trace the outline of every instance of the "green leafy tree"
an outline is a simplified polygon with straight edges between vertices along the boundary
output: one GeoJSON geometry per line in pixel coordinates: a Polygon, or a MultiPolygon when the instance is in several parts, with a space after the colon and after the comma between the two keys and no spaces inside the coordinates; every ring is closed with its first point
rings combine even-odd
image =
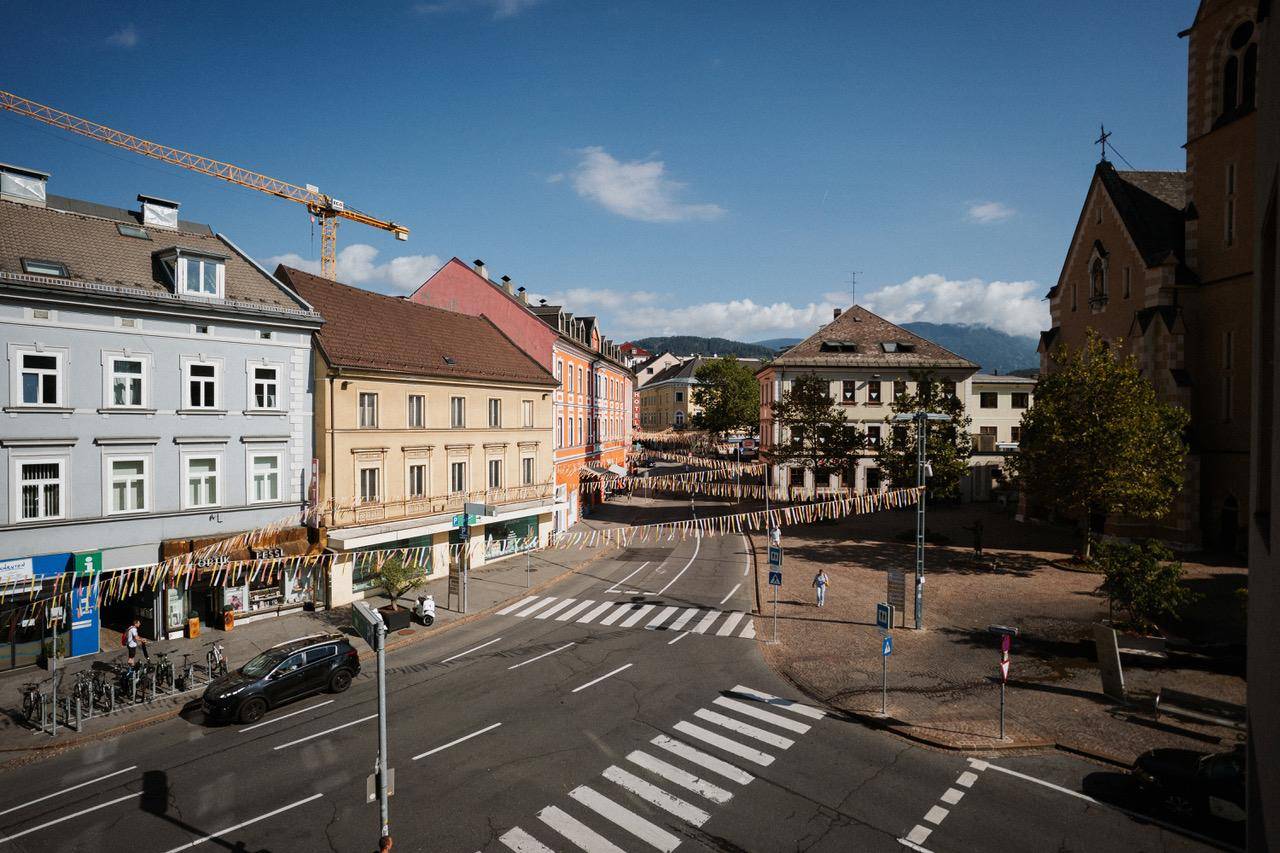
{"type": "Polygon", "coordinates": [[[1172,553],[1164,546],[1152,540],[1138,543],[1120,542],[1102,542],[1097,549],[1097,563],[1103,571],[1105,579],[1099,590],[1107,595],[1111,606],[1117,606],[1128,615],[1130,623],[1139,630],[1145,631],[1154,627],[1162,616],[1174,617],[1198,597],[1182,584],[1183,565],[1172,560],[1172,553]]]}
{"type": "Polygon", "coordinates": [[[760,397],[759,386],[751,369],[730,355],[705,361],[694,372],[698,383],[693,389],[693,402],[703,410],[693,416],[694,426],[715,435],[739,431],[755,431],[759,423],[760,397]]]}
{"type": "Polygon", "coordinates": [[[893,420],[893,415],[923,412],[946,415],[950,420],[925,422],[927,461],[932,472],[927,481],[931,494],[943,497],[959,496],[959,483],[967,472],[972,451],[971,420],[966,414],[964,404],[955,392],[953,384],[945,384],[928,373],[913,372],[910,377],[915,384],[916,392],[895,396],[891,408],[893,414],[885,419],[887,437],[882,438],[877,454],[877,463],[883,475],[897,487],[910,487],[917,483],[917,445],[919,429],[916,422],[902,423],[893,420]]]}
{"type": "Polygon", "coordinates": [[[1089,517],[1097,513],[1157,519],[1167,514],[1182,486],[1187,448],[1183,436],[1190,415],[1181,407],[1158,400],[1153,386],[1140,374],[1135,358],[1123,356],[1093,332],[1079,349],[1060,347],[1053,352],[1054,367],[1038,384],[1034,404],[1024,413],[1019,451],[1008,460],[1020,486],[1037,502],[1080,523],[1081,557],[1090,559],[1089,517]]]}
{"type": "Polygon", "coordinates": [[[845,471],[864,446],[864,435],[855,425],[847,422],[844,411],[836,405],[828,392],[828,381],[813,374],[796,378],[780,398],[772,403],[773,419],[783,428],[785,439],[767,452],[767,460],[774,464],[786,464],[813,471],[817,480],[845,471]]]}
{"type": "Polygon", "coordinates": [[[399,599],[426,576],[426,570],[416,563],[402,559],[399,554],[392,554],[385,559],[378,571],[377,576],[379,585],[390,600],[392,607],[397,607],[399,599]]]}

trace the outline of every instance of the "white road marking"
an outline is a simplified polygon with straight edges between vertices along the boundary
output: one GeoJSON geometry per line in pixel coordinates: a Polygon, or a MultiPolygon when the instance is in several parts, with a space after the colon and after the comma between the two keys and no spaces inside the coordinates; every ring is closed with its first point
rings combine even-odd
{"type": "Polygon", "coordinates": [[[513,665],[508,668],[510,670],[516,669],[566,649],[575,644],[573,641],[562,646],[517,664],[513,665]]]}
{"type": "Polygon", "coordinates": [[[114,805],[121,802],[141,796],[142,791],[125,795],[84,809],[69,815],[58,818],[10,835],[0,838],[0,844],[5,843],[76,817],[114,805]]]}
{"type": "Polygon", "coordinates": [[[701,536],[698,536],[695,540],[695,551],[689,560],[676,576],[658,591],[656,595],[661,595],[683,575],[694,561],[697,557],[700,548],[701,536]]]}
{"type": "Polygon", "coordinates": [[[973,772],[965,771],[957,779],[957,784],[967,788],[972,786],[977,779],[977,775],[973,772]]]}
{"type": "Polygon", "coordinates": [[[811,729],[810,725],[763,709],[751,704],[721,696],[714,699],[713,704],[736,711],[741,714],[758,719],[779,727],[802,735],[811,729]]]}
{"type": "Polygon", "coordinates": [[[751,567],[751,549],[750,544],[745,534],[743,535],[745,563],[743,573],[744,577],[748,575],[751,567]]]}
{"type": "Polygon", "coordinates": [[[751,639],[757,636],[753,619],[749,617],[746,621],[746,625],[739,636],[743,638],[751,639]]]}
{"type": "Polygon", "coordinates": [[[664,853],[671,853],[680,843],[681,839],[595,791],[584,786],[579,786],[569,792],[569,796],[664,853]]]}
{"type": "Polygon", "coordinates": [[[546,619],[574,603],[575,599],[563,599],[555,605],[536,615],[535,619],[546,619]]]}
{"type": "Polygon", "coordinates": [[[295,716],[302,714],[307,712],[333,703],[336,700],[330,699],[302,709],[240,729],[238,732],[243,733],[295,716]]]}
{"type": "Polygon", "coordinates": [[[745,746],[733,740],[690,723],[681,720],[673,728],[677,731],[716,747],[762,766],[767,766],[774,762],[773,757],[753,748],[745,746]]]}
{"type": "Polygon", "coordinates": [[[613,764],[602,773],[603,777],[656,807],[665,811],[696,827],[700,827],[710,819],[709,813],[673,795],[645,780],[613,764]]]}
{"type": "Polygon", "coordinates": [[[586,600],[579,603],[569,610],[562,614],[556,617],[556,621],[568,621],[595,603],[593,600],[586,600]]]}
{"type": "Polygon", "coordinates": [[[668,606],[661,610],[650,622],[645,625],[646,629],[655,629],[668,619],[677,611],[681,608],[677,606],[668,606]]]}
{"type": "Polygon", "coordinates": [[[650,561],[646,561],[640,566],[621,580],[616,582],[613,586],[606,591],[607,594],[616,594],[622,592],[622,590],[618,588],[633,576],[642,570],[648,565],[650,561]]]}
{"type": "Polygon", "coordinates": [[[736,593],[741,586],[741,583],[738,583],[732,588],[728,594],[723,598],[719,604],[722,606],[736,593]]]}
{"type": "Polygon", "coordinates": [[[917,824],[906,837],[906,840],[916,844],[920,844],[924,842],[932,832],[931,828],[925,827],[917,824]]]}
{"type": "Polygon", "coordinates": [[[227,827],[217,832],[204,836],[184,845],[173,848],[165,853],[178,853],[235,831],[250,825],[282,813],[322,797],[324,793],[316,793],[308,797],[232,826],[227,827]]]}
{"type": "Polygon", "coordinates": [[[44,801],[69,792],[125,773],[137,769],[137,765],[133,765],[84,782],[78,783],[54,792],[6,809],[0,812],[1,816],[44,801]]]}
{"type": "Polygon", "coordinates": [[[686,631],[679,634],[674,638],[667,643],[669,645],[675,644],[677,642],[687,636],[690,632],[686,631]]]}
{"type": "Polygon", "coordinates": [[[940,825],[944,819],[948,816],[949,810],[936,805],[933,805],[924,817],[924,820],[935,825],[940,825]]]}
{"type": "Polygon", "coordinates": [[[732,794],[728,791],[666,762],[640,751],[633,751],[627,756],[627,760],[657,776],[696,793],[718,804],[724,804],[732,798],[732,794]]]}
{"type": "Polygon", "coordinates": [[[413,757],[414,761],[444,750],[458,744],[492,730],[502,725],[502,723],[498,722],[434,748],[413,757]]]}
{"type": "Polygon", "coordinates": [[[497,839],[515,853],[556,853],[552,849],[543,844],[519,827],[513,827],[497,839]]]}
{"type": "Polygon", "coordinates": [[[896,839],[900,844],[920,853],[933,853],[929,849],[903,838],[896,839]]]}
{"type": "Polygon", "coordinates": [[[338,726],[276,746],[273,749],[277,751],[283,749],[347,728],[376,718],[378,715],[375,713],[338,726]]]}
{"type": "Polygon", "coordinates": [[[460,658],[474,651],[481,649],[499,641],[503,638],[497,636],[496,638],[464,651],[445,659],[440,662],[445,663],[460,658]]]}
{"type": "Polygon", "coordinates": [[[987,769],[989,765],[986,761],[969,758],[968,762],[972,768],[977,771],[983,771],[987,769]]]}
{"type": "Polygon", "coordinates": [[[702,634],[706,632],[721,614],[721,611],[709,610],[703,618],[692,630],[696,633],[702,634]]]}
{"type": "Polygon", "coordinates": [[[757,690],[740,685],[733,687],[733,692],[754,700],[786,709],[798,714],[816,719],[823,719],[827,715],[823,710],[782,698],[757,690]]]}
{"type": "Polygon", "coordinates": [[[524,598],[498,611],[496,615],[507,615],[516,610],[532,602],[539,597],[535,595],[524,598]]]}
{"type": "Polygon", "coordinates": [[[693,616],[699,612],[699,608],[695,607],[691,607],[685,609],[677,619],[669,626],[669,630],[677,631],[682,630],[684,626],[693,616]]]}
{"type": "Polygon", "coordinates": [[[572,693],[576,693],[627,669],[634,664],[628,663],[610,672],[571,690],[572,693]]]}
{"type": "Polygon", "coordinates": [[[599,625],[611,625],[624,615],[632,610],[635,605],[628,603],[619,606],[607,616],[599,621],[599,625]]]}
{"type": "Polygon", "coordinates": [[[745,614],[740,611],[732,611],[722,623],[718,631],[716,632],[717,636],[728,636],[739,622],[745,614]]]}
{"type": "Polygon", "coordinates": [[[630,616],[619,624],[619,627],[632,627],[638,622],[647,614],[654,609],[656,605],[646,604],[638,609],[630,616]]]}
{"type": "Polygon", "coordinates": [[[604,602],[584,616],[576,620],[579,623],[590,623],[601,614],[605,611],[614,606],[615,602],[604,602]]]}
{"type": "Polygon", "coordinates": [[[557,599],[554,597],[547,597],[534,603],[515,614],[518,617],[526,617],[538,610],[548,605],[557,599]]]}
{"type": "Polygon", "coordinates": [[[538,818],[586,853],[626,853],[617,846],[556,806],[548,806],[538,813],[538,818]]]}
{"type": "Polygon", "coordinates": [[[758,740],[779,749],[788,749],[795,741],[760,728],[737,720],[716,712],[703,709],[695,711],[694,716],[735,732],[758,740]]]}
{"type": "Polygon", "coordinates": [[[693,763],[697,764],[730,780],[743,785],[750,783],[755,777],[751,774],[725,761],[665,735],[660,735],[652,739],[651,743],[693,763]]]}
{"type": "Polygon", "coordinates": [[[962,798],[965,793],[954,788],[949,788],[941,797],[940,799],[949,805],[956,805],[962,798]]]}

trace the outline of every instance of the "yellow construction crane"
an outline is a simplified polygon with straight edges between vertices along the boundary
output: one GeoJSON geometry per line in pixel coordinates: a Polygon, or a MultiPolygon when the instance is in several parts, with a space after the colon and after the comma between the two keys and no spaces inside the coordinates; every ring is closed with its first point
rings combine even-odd
{"type": "Polygon", "coordinates": [[[326,278],[333,279],[336,274],[336,246],[338,219],[343,218],[393,233],[398,240],[407,240],[409,229],[396,223],[382,220],[348,207],[340,200],[320,192],[316,186],[308,185],[302,187],[224,162],[149,141],[0,89],[0,107],[62,129],[235,184],[303,204],[321,223],[321,271],[326,278]]]}

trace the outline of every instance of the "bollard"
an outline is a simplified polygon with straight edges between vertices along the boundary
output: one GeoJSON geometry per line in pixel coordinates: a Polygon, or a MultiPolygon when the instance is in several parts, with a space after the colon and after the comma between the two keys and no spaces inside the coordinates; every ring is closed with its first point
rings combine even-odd
{"type": "Polygon", "coordinates": [[[76,721],[76,731],[78,732],[82,731],[82,722],[81,699],[78,692],[75,697],[76,721]]]}
{"type": "Polygon", "coordinates": [[[109,700],[108,713],[114,712],[115,708],[115,689],[116,685],[113,683],[109,684],[109,700]]]}

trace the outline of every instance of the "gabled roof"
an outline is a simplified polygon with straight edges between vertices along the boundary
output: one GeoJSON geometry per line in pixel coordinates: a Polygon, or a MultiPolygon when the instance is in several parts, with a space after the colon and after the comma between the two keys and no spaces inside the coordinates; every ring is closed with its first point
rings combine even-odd
{"type": "Polygon", "coordinates": [[[503,381],[551,386],[558,384],[552,375],[498,330],[486,317],[462,314],[356,288],[281,265],[274,274],[325,315],[326,324],[316,335],[317,344],[330,366],[360,368],[429,377],[503,381]]]}
{"type": "Polygon", "coordinates": [[[978,369],[978,365],[859,306],[855,305],[803,341],[784,352],[767,365],[783,367],[861,367],[910,369],[943,368],[978,369]]]}
{"type": "Polygon", "coordinates": [[[1171,253],[1179,260],[1183,257],[1185,228],[1186,188],[1186,173],[1181,171],[1118,171],[1106,160],[1097,165],[1095,173],[1110,197],[1140,253],[1150,266],[1166,260],[1171,253]]]}

